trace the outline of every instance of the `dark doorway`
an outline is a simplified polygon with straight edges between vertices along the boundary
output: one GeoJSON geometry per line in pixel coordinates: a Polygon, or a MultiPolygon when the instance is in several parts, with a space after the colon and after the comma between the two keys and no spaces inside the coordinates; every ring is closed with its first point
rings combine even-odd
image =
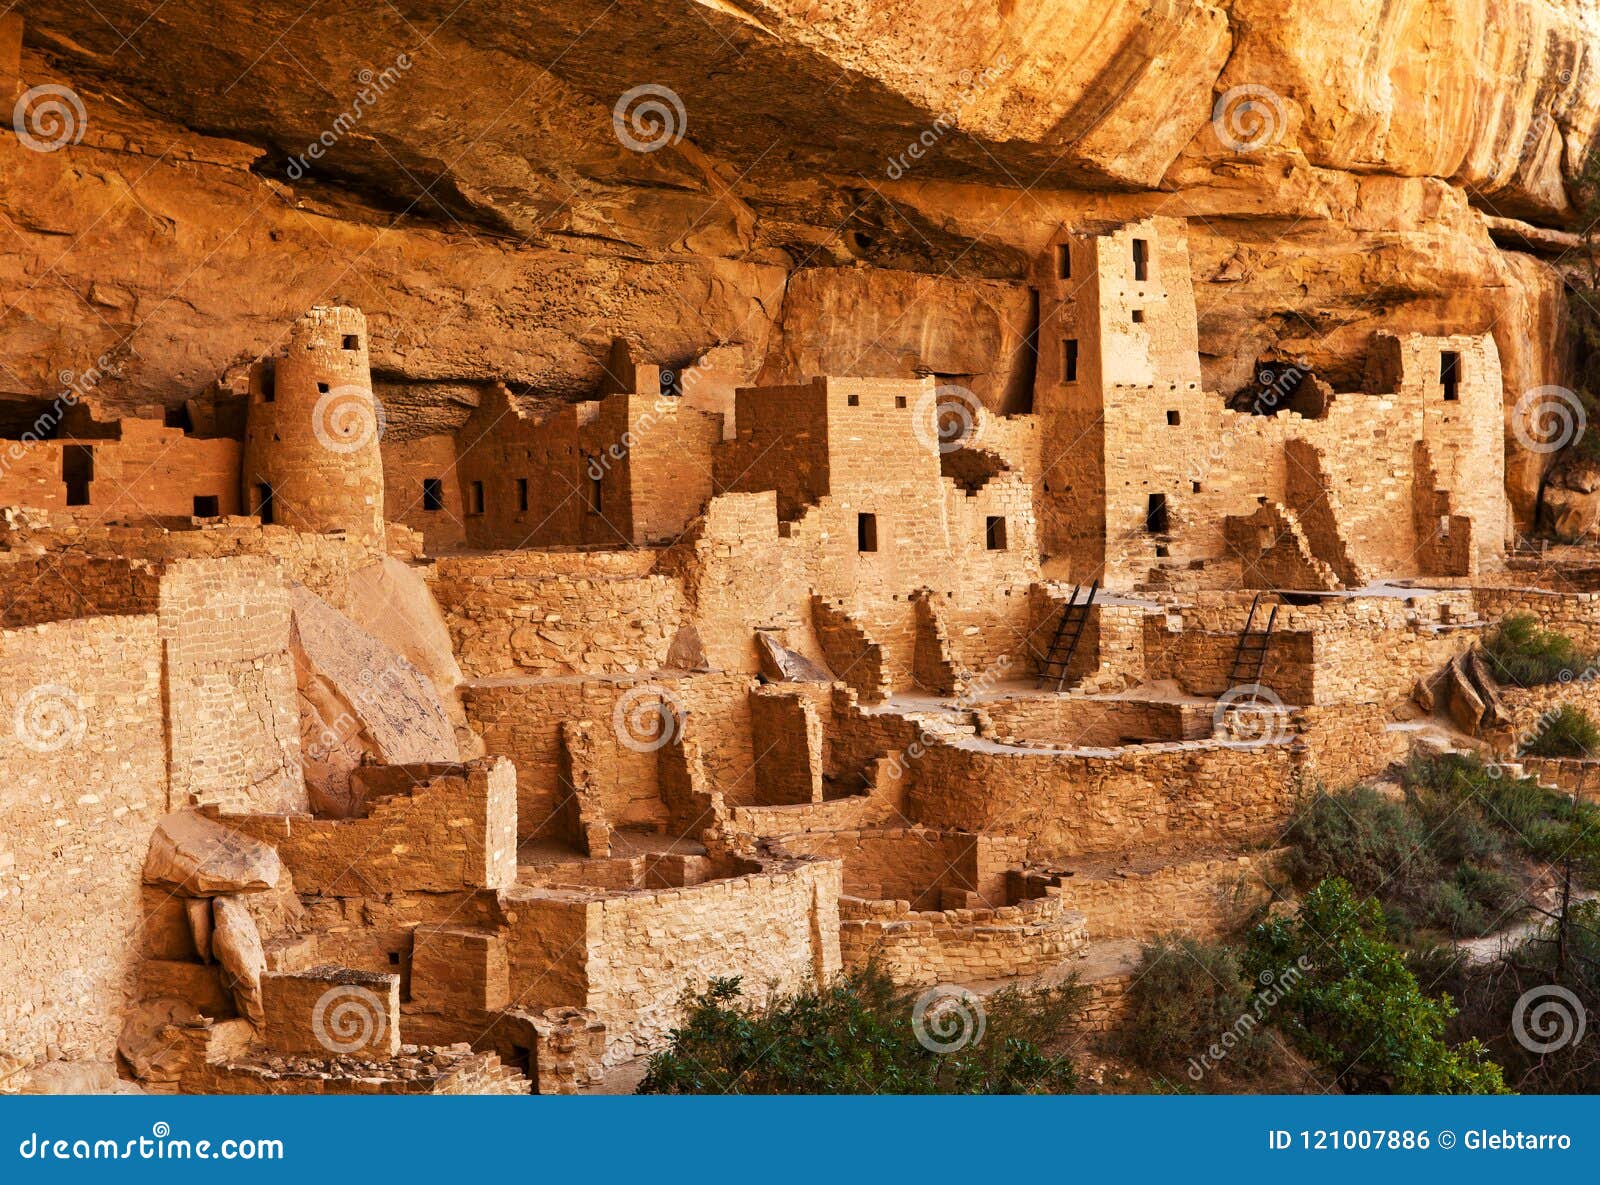
{"type": "Polygon", "coordinates": [[[66,487],[66,501],[68,506],[86,506],[90,504],[90,486],[94,479],[93,447],[81,445],[64,445],[62,457],[62,477],[66,487]]]}
{"type": "Polygon", "coordinates": [[[1148,499],[1145,523],[1147,533],[1165,535],[1169,532],[1169,519],[1166,494],[1151,494],[1148,499]]]}
{"type": "Polygon", "coordinates": [[[272,525],[275,520],[275,513],[274,490],[270,484],[265,482],[256,484],[256,513],[263,525],[272,525]]]}
{"type": "Polygon", "coordinates": [[[1457,401],[1459,397],[1459,387],[1461,371],[1461,362],[1460,353],[1453,351],[1442,351],[1440,358],[1440,382],[1443,389],[1443,396],[1446,401],[1457,401]]]}
{"type": "Polygon", "coordinates": [[[193,516],[198,518],[207,517],[216,517],[220,515],[219,495],[198,495],[193,497],[193,516]]]}

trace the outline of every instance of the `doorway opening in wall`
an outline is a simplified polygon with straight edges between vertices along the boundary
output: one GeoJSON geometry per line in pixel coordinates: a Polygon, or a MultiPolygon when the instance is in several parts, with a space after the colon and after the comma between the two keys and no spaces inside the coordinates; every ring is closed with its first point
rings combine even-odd
{"type": "Polygon", "coordinates": [[[1134,278],[1136,282],[1143,282],[1148,280],[1148,262],[1149,256],[1148,241],[1143,239],[1133,239],[1132,244],[1132,256],[1134,267],[1134,278]]]}
{"type": "Polygon", "coordinates": [[[1460,354],[1455,351],[1442,351],[1440,357],[1440,383],[1443,390],[1443,396],[1446,401],[1458,401],[1461,366],[1460,354]]]}
{"type": "Polygon", "coordinates": [[[588,467],[588,491],[587,509],[588,513],[598,515],[602,513],[603,501],[602,473],[598,464],[598,458],[590,457],[588,467]]]}
{"type": "Polygon", "coordinates": [[[516,489],[517,511],[526,512],[529,508],[529,479],[519,477],[516,481],[516,489]]]}
{"type": "Polygon", "coordinates": [[[986,516],[986,546],[988,550],[995,551],[1007,550],[1007,543],[1006,520],[1003,516],[986,516]]]}
{"type": "Polygon", "coordinates": [[[255,491],[256,502],[255,511],[262,525],[272,525],[275,520],[275,506],[274,491],[271,485],[265,482],[256,484],[255,491]]]}
{"type": "Polygon", "coordinates": [[[163,425],[168,428],[175,428],[187,433],[192,432],[193,428],[191,417],[186,403],[177,406],[165,408],[163,414],[163,425]]]}
{"type": "Polygon", "coordinates": [[[1056,246],[1057,274],[1058,279],[1065,280],[1071,278],[1071,261],[1070,244],[1062,243],[1056,246]]]}
{"type": "Polygon", "coordinates": [[[878,551],[877,519],[875,514],[861,513],[858,517],[858,551],[863,553],[874,552],[878,551]]]}
{"type": "Polygon", "coordinates": [[[433,478],[424,478],[422,482],[422,509],[427,512],[434,512],[441,511],[444,505],[442,479],[435,477],[433,478]]]}
{"type": "MultiPolygon", "coordinates": [[[[506,1064],[521,1073],[531,1083],[535,1082],[536,1064],[534,1053],[530,1048],[514,1044],[511,1048],[510,1056],[506,1064]]],[[[530,1093],[536,1092],[537,1086],[530,1086],[530,1093]]]]}
{"type": "Polygon", "coordinates": [[[198,495],[193,497],[193,517],[200,518],[216,517],[220,515],[219,495],[198,495]]]}
{"type": "Polygon", "coordinates": [[[1169,518],[1166,494],[1149,494],[1145,519],[1145,529],[1147,533],[1161,535],[1169,534],[1169,518]]]}
{"type": "Polygon", "coordinates": [[[65,445],[62,451],[62,478],[66,486],[66,502],[68,506],[86,506],[90,504],[90,486],[94,479],[94,459],[92,446],[76,445],[65,445]]]}
{"type": "Polygon", "coordinates": [[[484,483],[480,481],[471,481],[469,488],[470,501],[469,508],[469,513],[475,515],[482,515],[485,511],[484,483]]]}
{"type": "Polygon", "coordinates": [[[265,403],[275,402],[275,360],[269,358],[262,362],[259,374],[261,401],[265,403]]]}

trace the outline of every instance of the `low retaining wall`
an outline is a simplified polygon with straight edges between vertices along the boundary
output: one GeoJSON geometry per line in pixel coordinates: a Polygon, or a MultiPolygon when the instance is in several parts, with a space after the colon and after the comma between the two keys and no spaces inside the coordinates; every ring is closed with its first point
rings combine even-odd
{"type": "Polygon", "coordinates": [[[922,986],[946,982],[972,982],[1041,974],[1081,951],[1088,941],[1082,914],[1069,911],[1055,894],[1031,901],[989,909],[958,909],[938,911],[913,911],[905,901],[871,900],[849,897],[840,898],[840,948],[845,967],[856,970],[875,960],[899,985],[922,986]]]}

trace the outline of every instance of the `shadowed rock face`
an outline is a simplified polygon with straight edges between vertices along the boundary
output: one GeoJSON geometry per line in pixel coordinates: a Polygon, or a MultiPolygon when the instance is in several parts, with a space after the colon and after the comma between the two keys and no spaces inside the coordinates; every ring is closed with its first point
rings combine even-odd
{"type": "MultiPolygon", "coordinates": [[[[1164,213],[1189,217],[1207,382],[1226,394],[1246,385],[1257,357],[1299,356],[1336,386],[1354,385],[1371,331],[1494,332],[1505,367],[1508,408],[1526,387],[1560,381],[1560,275],[1551,261],[1492,243],[1483,212],[1570,227],[1566,183],[1582,165],[1600,112],[1600,15],[1580,0],[1343,0],[1338,4],[930,0],[734,3],[730,0],[569,0],[548,4],[406,0],[353,9],[298,0],[97,0],[93,7],[56,1],[32,5],[23,34],[21,84],[69,84],[86,105],[81,141],[51,154],[0,142],[0,207],[10,243],[0,259],[0,393],[40,398],[102,359],[94,394],[120,408],[181,401],[236,378],[305,307],[335,301],[363,306],[372,326],[372,365],[395,432],[414,435],[461,422],[483,385],[502,380],[535,394],[574,397],[595,389],[611,338],[621,334],[652,359],[681,364],[712,345],[731,346],[747,378],[789,382],[818,371],[950,375],[995,407],[1015,407],[1029,375],[1027,262],[1060,222],[1164,213]],[[677,103],[628,109],[618,133],[612,110],[627,91],[667,87],[677,103]]],[[[1513,454],[1510,479],[1519,514],[1531,513],[1541,458],[1513,454]]]]}

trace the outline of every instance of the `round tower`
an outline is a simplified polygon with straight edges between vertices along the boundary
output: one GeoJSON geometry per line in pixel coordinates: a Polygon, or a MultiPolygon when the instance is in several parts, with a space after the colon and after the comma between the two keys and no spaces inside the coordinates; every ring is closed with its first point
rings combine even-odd
{"type": "Polygon", "coordinates": [[[251,373],[243,468],[244,504],[264,521],[316,532],[344,531],[358,538],[382,539],[384,484],[379,442],[383,428],[382,410],[371,390],[366,320],[358,308],[317,306],[293,324],[285,352],[254,364],[251,373]]]}

